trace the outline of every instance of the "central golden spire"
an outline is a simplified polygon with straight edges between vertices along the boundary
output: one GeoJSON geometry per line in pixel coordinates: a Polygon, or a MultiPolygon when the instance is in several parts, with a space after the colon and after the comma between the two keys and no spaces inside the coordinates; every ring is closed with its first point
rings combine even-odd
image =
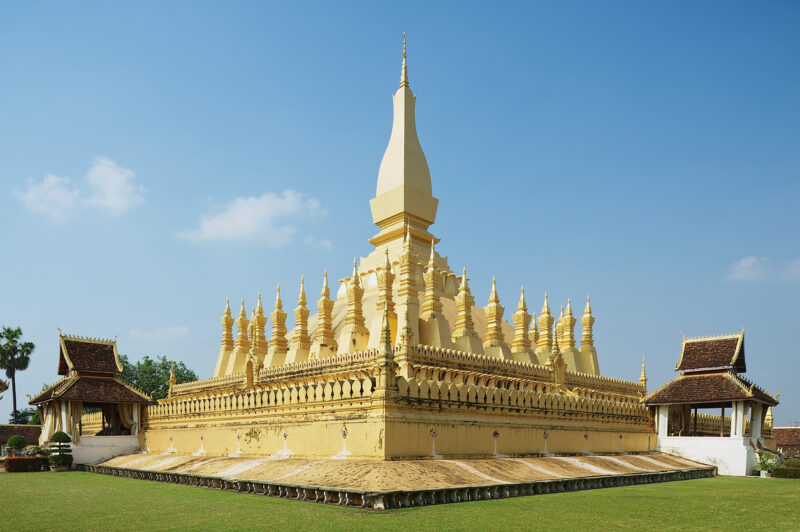
{"type": "Polygon", "coordinates": [[[409,87],[407,72],[406,57],[407,57],[406,50],[406,35],[404,31],[403,36],[403,49],[402,60],[401,75],[401,79],[399,87],[401,88],[405,87],[409,87]]]}
{"type": "Polygon", "coordinates": [[[399,249],[398,240],[402,239],[409,226],[414,239],[427,243],[434,237],[426,230],[435,220],[438,201],[432,194],[430,171],[417,134],[415,118],[415,96],[408,85],[406,41],[404,37],[400,85],[393,97],[394,114],[390,138],[379,168],[376,195],[370,202],[373,220],[381,231],[369,241],[376,246],[394,241],[394,252],[399,249]]]}

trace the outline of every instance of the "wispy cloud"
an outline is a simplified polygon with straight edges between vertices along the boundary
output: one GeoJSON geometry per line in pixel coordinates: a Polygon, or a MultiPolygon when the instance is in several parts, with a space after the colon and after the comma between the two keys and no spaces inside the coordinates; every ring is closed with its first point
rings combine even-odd
{"type": "Polygon", "coordinates": [[[325,251],[330,251],[333,249],[333,245],[331,241],[327,239],[317,239],[311,236],[306,236],[303,241],[306,246],[313,249],[321,249],[325,251]]]}
{"type": "Polygon", "coordinates": [[[119,166],[111,158],[99,156],[94,159],[93,164],[85,177],[86,186],[81,189],[69,179],[52,174],[48,174],[40,181],[28,178],[26,190],[13,189],[12,194],[28,211],[58,221],[74,216],[84,207],[96,209],[114,215],[118,215],[137,207],[144,202],[145,188],[134,183],[135,173],[130,169],[119,166]]]}
{"type": "Polygon", "coordinates": [[[27,210],[35,214],[46,216],[53,220],[61,220],[69,217],[76,211],[79,199],[80,192],[69,179],[51,174],[46,174],[42,182],[37,182],[32,179],[28,179],[27,188],[23,191],[13,189],[12,194],[27,210]]]}
{"type": "Polygon", "coordinates": [[[86,176],[86,180],[90,188],[90,194],[86,201],[90,205],[98,207],[116,215],[120,214],[137,207],[143,203],[146,190],[143,186],[134,184],[135,174],[132,170],[118,165],[108,157],[99,156],[95,158],[94,164],[86,176]]]}
{"type": "Polygon", "coordinates": [[[794,259],[785,264],[781,271],[781,276],[782,280],[787,281],[795,281],[800,280],[800,258],[794,259]]]}
{"type": "Polygon", "coordinates": [[[179,231],[178,236],[189,240],[218,241],[251,241],[262,242],[274,248],[282,247],[290,242],[298,232],[298,226],[305,222],[318,220],[326,214],[319,200],[304,195],[294,190],[287,190],[279,194],[269,192],[260,196],[240,197],[228,203],[220,212],[201,215],[198,228],[190,231],[179,231]]]}
{"type": "Polygon", "coordinates": [[[131,329],[130,332],[131,338],[152,341],[173,341],[182,339],[187,337],[190,332],[190,328],[186,326],[173,326],[175,327],[170,327],[148,330],[131,329]]]}
{"type": "Polygon", "coordinates": [[[778,282],[788,282],[800,280],[800,258],[787,261],[783,263],[776,263],[769,258],[765,257],[748,256],[742,258],[737,261],[730,267],[730,271],[725,279],[730,282],[741,283],[752,283],[761,281],[778,282]]]}

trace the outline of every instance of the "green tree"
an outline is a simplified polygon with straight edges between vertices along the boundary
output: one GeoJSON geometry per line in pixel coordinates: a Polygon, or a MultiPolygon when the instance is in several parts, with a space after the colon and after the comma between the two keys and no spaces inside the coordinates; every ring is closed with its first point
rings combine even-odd
{"type": "MultiPolygon", "coordinates": [[[[158,356],[153,359],[148,356],[135,363],[130,363],[127,356],[121,354],[120,358],[124,369],[121,377],[127,382],[151,396],[155,400],[161,399],[167,396],[169,389],[171,362],[167,360],[165,356],[158,356]]],[[[175,370],[176,384],[197,380],[197,375],[182,362],[175,362],[175,370]]]]}
{"type": "Polygon", "coordinates": [[[17,411],[10,416],[9,422],[12,424],[40,424],[38,410],[34,408],[30,407],[17,411]],[[35,416],[36,422],[32,421],[35,416]]]}
{"type": "Polygon", "coordinates": [[[12,418],[16,418],[18,414],[15,377],[17,371],[23,371],[27,369],[30,363],[30,357],[35,348],[34,342],[19,342],[22,336],[22,332],[21,328],[3,327],[0,333],[0,363],[0,369],[5,370],[7,377],[11,379],[13,404],[12,418]]]}

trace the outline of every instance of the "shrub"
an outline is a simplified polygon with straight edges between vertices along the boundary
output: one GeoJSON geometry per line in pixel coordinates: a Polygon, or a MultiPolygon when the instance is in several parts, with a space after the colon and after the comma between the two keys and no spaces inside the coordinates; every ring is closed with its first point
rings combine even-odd
{"type": "Polygon", "coordinates": [[[21,451],[20,456],[38,456],[42,454],[42,450],[39,446],[35,445],[28,445],[21,451]]]}
{"type": "Polygon", "coordinates": [[[783,462],[782,466],[787,468],[791,468],[800,469],[800,458],[789,458],[783,462]]]}
{"type": "Polygon", "coordinates": [[[73,462],[73,456],[69,454],[56,454],[49,457],[49,464],[53,466],[71,466],[73,462]]]}
{"type": "Polygon", "coordinates": [[[762,471],[772,471],[774,467],[778,465],[779,457],[777,454],[765,451],[761,451],[763,452],[759,452],[759,462],[755,465],[755,470],[762,471]]]}
{"type": "Polygon", "coordinates": [[[51,448],[51,452],[57,455],[71,455],[71,450],[69,443],[72,439],[65,433],[61,431],[57,431],[50,437],[51,448]]]}
{"type": "Polygon", "coordinates": [[[50,439],[51,442],[62,443],[69,443],[72,441],[69,435],[62,431],[57,431],[53,433],[50,439]]]}
{"type": "Polygon", "coordinates": [[[6,457],[5,462],[6,471],[11,472],[37,472],[46,469],[48,464],[48,459],[44,457],[6,457]]]}
{"type": "Polygon", "coordinates": [[[24,437],[18,434],[13,434],[15,435],[10,436],[6,444],[10,448],[19,451],[23,449],[27,444],[27,443],[24,437]]]}
{"type": "Polygon", "coordinates": [[[778,478],[789,478],[800,479],[800,469],[796,468],[784,467],[775,467],[773,470],[773,477],[778,478]]]}

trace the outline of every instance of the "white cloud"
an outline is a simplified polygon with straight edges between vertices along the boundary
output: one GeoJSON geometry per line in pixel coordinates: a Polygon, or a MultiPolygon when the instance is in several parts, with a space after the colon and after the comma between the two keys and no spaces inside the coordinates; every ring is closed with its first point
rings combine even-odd
{"type": "Polygon", "coordinates": [[[12,193],[17,200],[31,212],[47,216],[53,220],[65,219],[74,214],[78,205],[80,191],[74,187],[69,179],[51,174],[46,174],[42,182],[36,182],[32,179],[28,179],[28,187],[24,192],[13,188],[12,193]]]}
{"type": "Polygon", "coordinates": [[[781,279],[785,281],[793,281],[800,280],[800,258],[789,261],[782,269],[780,275],[781,279]]]}
{"type": "Polygon", "coordinates": [[[72,183],[70,179],[47,173],[41,182],[28,179],[27,188],[23,191],[13,189],[12,194],[29,212],[46,216],[53,220],[61,220],[74,215],[83,207],[96,208],[111,214],[117,215],[137,207],[144,202],[145,187],[134,184],[135,174],[132,170],[120,166],[108,157],[98,156],[85,177],[87,185],[83,191],[72,183]]]}
{"type": "Polygon", "coordinates": [[[145,330],[133,329],[129,331],[132,338],[153,341],[173,341],[182,339],[188,336],[190,331],[190,328],[186,326],[176,326],[172,327],[149,330],[145,330]]]}
{"type": "Polygon", "coordinates": [[[750,283],[761,281],[780,282],[788,282],[800,280],[800,258],[796,259],[792,259],[782,264],[774,264],[772,260],[766,257],[748,256],[736,261],[731,267],[726,280],[731,282],[750,283]]]}
{"type": "Polygon", "coordinates": [[[269,192],[257,197],[240,197],[228,203],[222,211],[215,214],[205,214],[201,216],[199,228],[191,231],[182,231],[178,233],[180,237],[193,240],[211,240],[254,241],[263,242],[272,247],[277,248],[285,245],[290,242],[298,230],[297,225],[306,221],[318,219],[326,214],[318,199],[306,196],[293,190],[287,190],[280,194],[269,192]]]}
{"type": "Polygon", "coordinates": [[[732,282],[754,282],[764,279],[767,275],[769,264],[769,259],[752,256],[748,256],[739,260],[732,265],[730,272],[726,279],[732,282]]]}
{"type": "Polygon", "coordinates": [[[326,251],[332,251],[333,245],[331,241],[327,239],[317,239],[311,236],[306,236],[303,241],[306,246],[313,249],[320,249],[326,251]]]}
{"type": "Polygon", "coordinates": [[[116,215],[135,208],[143,203],[146,190],[143,186],[134,184],[135,174],[132,170],[118,165],[108,157],[99,156],[94,159],[94,164],[86,175],[86,180],[91,190],[90,194],[86,201],[90,205],[98,207],[116,215]]]}

